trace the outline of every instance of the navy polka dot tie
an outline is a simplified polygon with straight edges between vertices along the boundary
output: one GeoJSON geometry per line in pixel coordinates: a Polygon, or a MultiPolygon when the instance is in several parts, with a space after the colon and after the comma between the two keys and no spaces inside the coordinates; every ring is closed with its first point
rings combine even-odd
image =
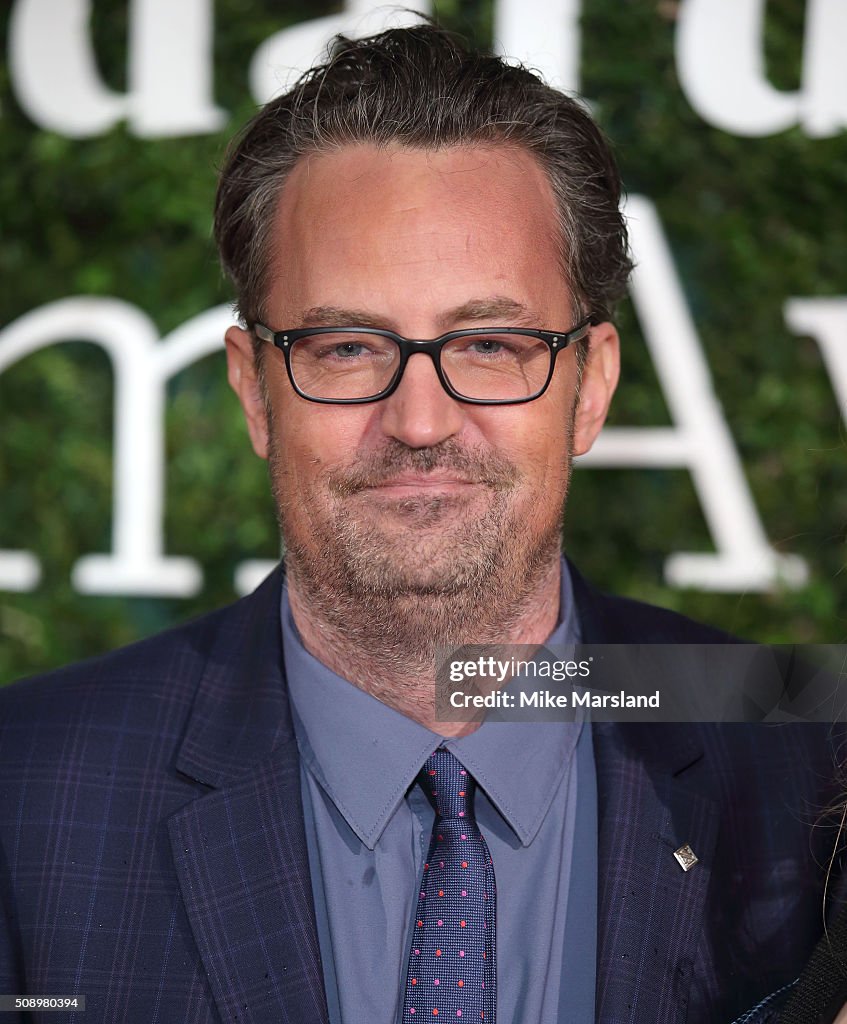
{"type": "Polygon", "coordinates": [[[457,759],[447,750],[441,747],[428,758],[417,780],[437,808],[427,859],[425,863],[410,951],[404,1005],[403,1022],[462,1018],[462,1024],[483,1020],[494,1024],[496,1007],[495,924],[496,904],[494,871],[490,854],[474,818],[473,801],[476,784],[457,759]]]}

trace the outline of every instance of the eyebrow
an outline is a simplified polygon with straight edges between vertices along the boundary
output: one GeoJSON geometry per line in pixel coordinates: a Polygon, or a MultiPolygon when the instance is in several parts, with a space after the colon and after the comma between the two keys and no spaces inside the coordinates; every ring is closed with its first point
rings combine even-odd
{"type": "MultiPolygon", "coordinates": [[[[541,319],[538,313],[516,300],[501,295],[482,298],[474,298],[441,314],[436,320],[440,329],[447,330],[460,323],[485,321],[517,324],[519,326],[537,326],[541,319]]],[[[396,331],[396,323],[372,311],[324,305],[313,307],[304,311],[301,317],[301,327],[325,327],[358,326],[396,331]]]]}

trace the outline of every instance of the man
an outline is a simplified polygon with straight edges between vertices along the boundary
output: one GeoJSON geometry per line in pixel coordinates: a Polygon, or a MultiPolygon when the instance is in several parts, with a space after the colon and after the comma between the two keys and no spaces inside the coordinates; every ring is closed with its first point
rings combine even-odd
{"type": "Polygon", "coordinates": [[[793,976],[819,935],[825,837],[809,842],[808,821],[828,800],[832,758],[816,729],[607,725],[487,721],[481,726],[440,720],[435,705],[435,654],[458,644],[712,643],[722,635],[665,611],[597,594],[560,555],[560,529],[573,458],[589,450],[603,424],[618,377],[618,335],[609,317],[629,273],[618,177],[608,146],[583,109],[522,69],[465,49],[434,26],[421,26],[337,46],[333,58],[259,113],[231,152],[218,191],[216,234],[224,265],[235,282],[242,325],[226,333],[229,379],[243,407],[254,450],[267,461],[287,552],[285,564],[248,599],[185,627],[96,661],[12,688],[0,696],[0,891],[7,916],[0,954],[2,992],[87,996],[87,1021],[411,1021],[440,1016],[519,1022],[728,1021],[793,976]]]}

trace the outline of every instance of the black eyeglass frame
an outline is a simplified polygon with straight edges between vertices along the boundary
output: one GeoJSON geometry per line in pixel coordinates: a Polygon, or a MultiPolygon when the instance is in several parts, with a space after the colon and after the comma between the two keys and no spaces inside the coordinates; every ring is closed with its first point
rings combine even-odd
{"type": "Polygon", "coordinates": [[[478,405],[507,405],[522,404],[539,398],[547,389],[552,378],[558,353],[587,335],[590,328],[600,322],[596,314],[590,314],[570,330],[563,332],[511,327],[490,327],[455,330],[431,340],[408,339],[389,330],[359,326],[321,327],[274,331],[258,322],[253,325],[253,334],[261,340],[271,343],[283,353],[289,379],[296,393],[306,400],[321,404],[344,405],[366,404],[384,399],[391,395],[399,385],[410,355],[419,353],[428,354],[432,359],[439,381],[448,395],[461,402],[478,405]],[[296,341],[306,337],[325,334],[348,334],[363,333],[389,338],[397,344],[400,354],[399,364],[392,379],[384,389],[375,395],[362,398],[340,399],[315,397],[302,391],[295,380],[291,365],[291,351],[296,341]],[[551,356],[548,374],[543,386],[533,395],[515,399],[482,399],[465,396],[455,390],[443,372],[441,364],[441,352],[445,344],[457,338],[483,336],[492,334],[529,336],[544,341],[548,346],[551,356]]]}

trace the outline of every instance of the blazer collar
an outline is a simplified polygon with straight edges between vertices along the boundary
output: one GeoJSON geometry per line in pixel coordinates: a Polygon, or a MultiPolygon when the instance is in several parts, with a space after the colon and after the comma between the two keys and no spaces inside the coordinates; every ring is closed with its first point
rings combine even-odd
{"type": "Polygon", "coordinates": [[[176,761],[176,770],[214,789],[238,778],[267,757],[277,747],[294,739],[294,732],[284,676],[279,610],[284,569],[280,564],[255,592],[219,614],[219,628],[199,680],[185,733],[176,761]]]}
{"type": "MultiPolygon", "coordinates": [[[[573,564],[569,562],[575,601],[581,626],[582,643],[586,645],[621,644],[648,644],[657,642],[657,638],[632,625],[627,619],[626,604],[613,597],[603,594],[586,581],[573,564]]],[[[661,743],[656,743],[657,727],[654,723],[619,723],[610,727],[610,731],[623,733],[627,748],[656,771],[676,777],[703,757],[703,748],[700,731],[692,725],[663,726],[661,743]]],[[[602,727],[594,725],[595,736],[602,727]]],[[[699,681],[692,681],[692,685],[700,685],[699,681]]]]}
{"type": "Polygon", "coordinates": [[[570,572],[574,599],[578,614],[582,643],[589,644],[627,642],[630,637],[614,637],[614,624],[610,623],[606,606],[608,599],[587,581],[568,558],[568,565],[570,572]]]}
{"type": "MultiPolygon", "coordinates": [[[[688,1003],[697,966],[720,824],[719,806],[708,794],[703,762],[674,774],[657,771],[644,756],[646,734],[632,736],[623,724],[605,723],[594,727],[598,801],[598,912],[597,1021],[603,1024],[646,1024],[660,1019],[664,1024],[684,1024],[688,1019],[688,1003]],[[687,872],[674,854],[688,846],[699,860],[687,872]]],[[[653,749],[674,742],[674,732],[691,727],[654,725],[650,742],[653,749]]],[[[721,899],[715,895],[711,914],[721,899]]]]}

